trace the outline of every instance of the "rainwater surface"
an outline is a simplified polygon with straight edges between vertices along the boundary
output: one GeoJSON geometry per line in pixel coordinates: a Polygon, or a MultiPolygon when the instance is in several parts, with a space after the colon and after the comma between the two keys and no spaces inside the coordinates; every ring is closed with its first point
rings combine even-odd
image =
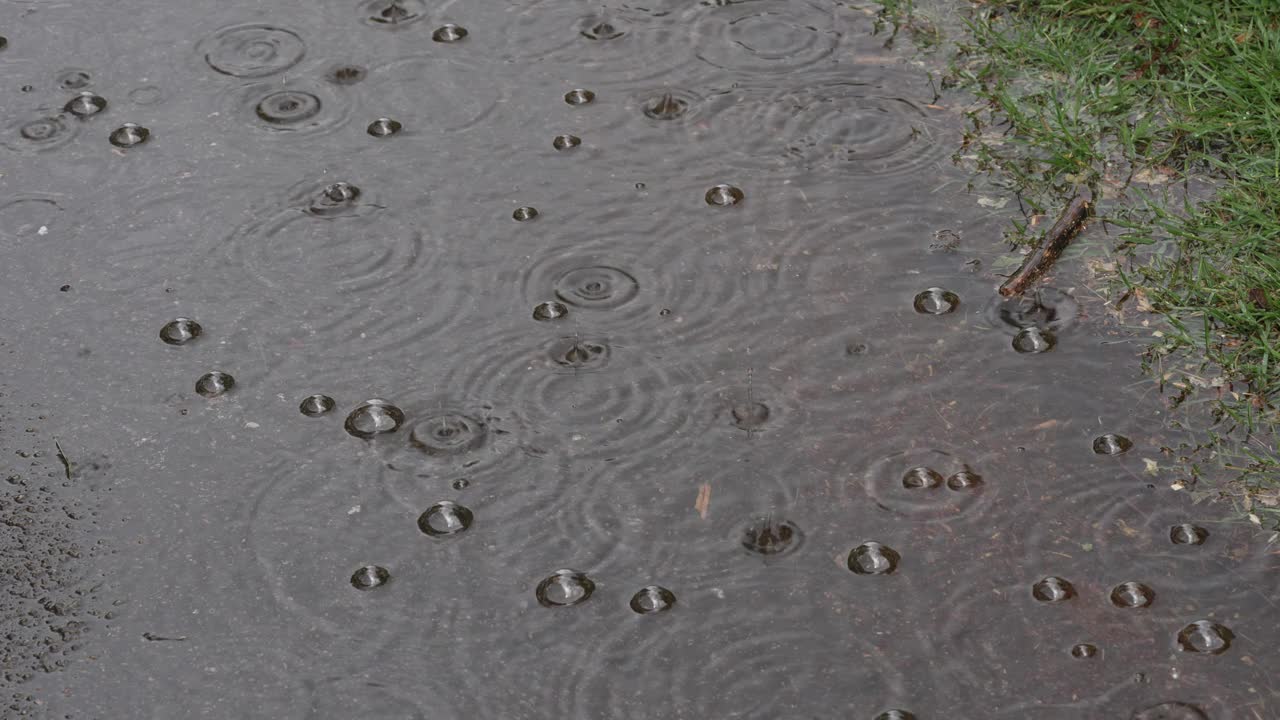
{"type": "MultiPolygon", "coordinates": [[[[3,487],[5,713],[48,718],[483,718],[1248,719],[1276,717],[1278,562],[1264,535],[1171,488],[1181,436],[1167,429],[1160,393],[1137,369],[1142,344],[1091,297],[1074,254],[1025,299],[995,301],[1012,253],[998,238],[1017,209],[979,203],[969,170],[951,164],[961,140],[963,96],[939,93],[911,52],[874,33],[875,5],[814,0],[562,0],[219,2],[0,0],[0,206],[3,487]]],[[[1106,247],[1102,227],[1090,227],[1080,246],[1106,247]]]]}

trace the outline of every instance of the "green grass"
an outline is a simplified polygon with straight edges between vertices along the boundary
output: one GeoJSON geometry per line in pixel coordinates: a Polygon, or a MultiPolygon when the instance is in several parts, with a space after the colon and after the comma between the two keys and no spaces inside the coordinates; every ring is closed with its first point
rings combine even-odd
{"type": "MultiPolygon", "coordinates": [[[[1121,255],[1111,289],[1115,304],[1159,313],[1165,320],[1144,359],[1177,403],[1208,395],[1215,411],[1217,437],[1227,433],[1247,448],[1248,456],[1216,459],[1210,475],[1227,475],[1245,509],[1266,514],[1280,487],[1280,460],[1271,441],[1280,420],[1276,402],[1280,399],[1280,3],[1275,0],[989,0],[977,3],[955,47],[942,86],[967,88],[981,101],[970,112],[963,156],[1013,191],[1034,211],[1053,215],[1073,193],[1092,190],[1121,255]]],[[[935,25],[908,0],[883,0],[884,17],[914,39],[923,32],[929,51],[941,45],[935,25]]],[[[1009,233],[1014,242],[1036,242],[1029,228],[1018,224],[1009,233]]]]}

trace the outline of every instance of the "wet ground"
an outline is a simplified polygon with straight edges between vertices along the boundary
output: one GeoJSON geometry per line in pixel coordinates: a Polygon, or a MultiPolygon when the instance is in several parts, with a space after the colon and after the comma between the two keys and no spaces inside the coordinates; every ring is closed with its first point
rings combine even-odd
{"type": "MultiPolygon", "coordinates": [[[[994,288],[1017,261],[998,240],[1018,203],[967,189],[969,170],[953,166],[962,98],[937,94],[906,48],[884,50],[871,5],[775,0],[744,2],[363,2],[0,2],[2,345],[0,424],[8,481],[0,488],[6,716],[89,718],[1213,718],[1276,718],[1277,559],[1265,536],[1175,489],[1176,460],[1161,448],[1194,439],[1167,430],[1160,396],[1136,366],[1140,344],[1088,298],[1072,254],[1033,300],[996,304],[994,288]]],[[[1105,248],[1106,237],[1090,228],[1079,247],[1105,248]]]]}

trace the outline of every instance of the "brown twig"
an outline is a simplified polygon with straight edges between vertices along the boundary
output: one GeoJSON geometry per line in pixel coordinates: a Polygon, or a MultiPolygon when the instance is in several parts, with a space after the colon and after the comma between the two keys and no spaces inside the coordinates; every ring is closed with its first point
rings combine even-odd
{"type": "Polygon", "coordinates": [[[1040,245],[1029,254],[1017,271],[1006,280],[999,288],[999,294],[1006,297],[1019,295],[1054,263],[1090,215],[1091,203],[1082,196],[1078,195],[1073,198],[1055,223],[1046,233],[1040,245]]]}

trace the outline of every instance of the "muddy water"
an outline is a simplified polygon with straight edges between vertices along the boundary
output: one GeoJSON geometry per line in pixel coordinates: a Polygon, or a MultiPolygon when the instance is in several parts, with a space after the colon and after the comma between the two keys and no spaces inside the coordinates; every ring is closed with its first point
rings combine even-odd
{"type": "MultiPolygon", "coordinates": [[[[992,303],[1008,254],[997,238],[1014,209],[978,204],[967,171],[952,166],[961,98],[937,95],[905,50],[884,50],[869,5],[777,0],[735,3],[417,2],[60,3],[1,3],[3,305],[5,496],[5,559],[6,712],[50,717],[491,718],[1273,718],[1277,563],[1263,536],[1174,490],[1166,447],[1191,439],[1166,431],[1160,397],[1134,367],[1138,343],[1087,298],[1071,256],[1034,302],[992,303]]],[[[1080,247],[1106,247],[1093,229],[1080,247]]]]}

